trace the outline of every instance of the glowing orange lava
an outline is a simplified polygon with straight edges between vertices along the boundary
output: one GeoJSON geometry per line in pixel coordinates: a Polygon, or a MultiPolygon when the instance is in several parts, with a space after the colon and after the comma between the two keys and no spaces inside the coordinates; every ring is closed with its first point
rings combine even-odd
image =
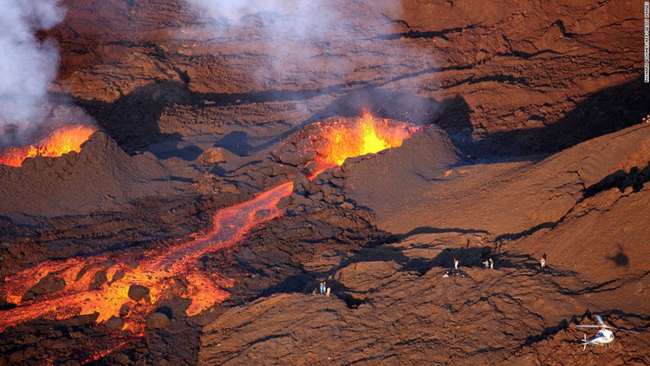
{"type": "Polygon", "coordinates": [[[320,134],[326,143],[318,145],[316,159],[320,166],[324,168],[340,165],[348,158],[360,156],[379,152],[386,149],[401,146],[404,140],[408,138],[418,129],[414,126],[401,123],[393,123],[389,120],[376,118],[368,111],[364,111],[361,117],[352,120],[342,119],[336,120],[332,124],[324,126],[320,134]]]}
{"type": "Polygon", "coordinates": [[[21,147],[10,148],[0,152],[0,164],[16,167],[21,167],[25,159],[38,156],[51,157],[57,157],[72,151],[79,152],[83,143],[97,130],[95,127],[84,125],[69,125],[55,131],[36,145],[21,147]]]}
{"type": "Polygon", "coordinates": [[[63,261],[48,261],[8,277],[0,288],[0,292],[6,300],[18,307],[0,312],[0,332],[8,327],[38,318],[59,320],[81,315],[98,313],[96,323],[104,323],[113,316],[120,317],[120,309],[126,304],[131,310],[124,318],[128,330],[140,335],[144,328],[144,317],[163,301],[175,295],[190,298],[193,302],[187,310],[188,315],[194,315],[226,299],[230,295],[223,289],[233,286],[232,280],[219,278],[206,273],[193,271],[193,267],[199,257],[208,252],[230,247],[238,243],[251,228],[281,215],[281,211],[276,206],[278,201],[292,192],[294,183],[286,183],[261,194],[253,200],[218,211],[213,218],[213,229],[209,233],[198,236],[190,241],[171,246],[164,251],[144,253],[145,260],[140,261],[135,269],[128,265],[138,258],[120,257],[116,263],[110,256],[78,257],[63,261]],[[66,285],[62,290],[27,301],[23,300],[24,293],[51,273],[65,281],[66,285]],[[149,289],[149,295],[137,302],[128,297],[129,288],[133,285],[143,286],[149,289]],[[97,289],[88,290],[98,273],[106,271],[107,282],[97,289]],[[256,214],[263,209],[266,215],[256,214]]]}

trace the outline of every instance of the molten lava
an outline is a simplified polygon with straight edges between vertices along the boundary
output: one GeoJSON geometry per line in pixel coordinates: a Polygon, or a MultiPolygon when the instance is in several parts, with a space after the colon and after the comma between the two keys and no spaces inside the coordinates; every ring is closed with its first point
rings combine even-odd
{"type": "Polygon", "coordinates": [[[10,148],[0,152],[0,164],[16,167],[21,167],[25,159],[38,156],[51,157],[57,157],[72,151],[79,152],[83,143],[97,130],[95,127],[84,125],[69,125],[55,131],[37,144],[32,146],[10,148]]]}
{"type": "Polygon", "coordinates": [[[281,215],[281,211],[276,206],[279,200],[293,191],[293,183],[286,183],[259,195],[253,200],[218,211],[213,218],[213,229],[209,233],[197,236],[193,240],[171,246],[165,250],[120,257],[103,256],[71,258],[65,261],[49,261],[6,278],[0,289],[1,296],[18,307],[0,313],[0,332],[9,327],[41,317],[56,320],[66,319],[74,316],[98,313],[96,322],[103,323],[114,316],[119,318],[121,307],[126,306],[131,310],[124,317],[127,329],[137,334],[142,334],[144,327],[144,318],[163,301],[175,295],[190,298],[193,302],[187,310],[188,315],[194,315],[209,307],[226,299],[229,294],[222,289],[233,286],[232,280],[219,278],[206,273],[196,272],[192,268],[199,257],[208,252],[231,247],[240,241],[251,228],[281,215]],[[53,275],[65,281],[65,289],[42,296],[35,300],[23,300],[26,292],[48,275],[53,275]],[[145,287],[150,291],[142,300],[134,301],[129,296],[129,289],[134,285],[145,287]],[[98,288],[90,289],[97,276],[105,276],[109,280],[98,288]],[[128,265],[134,262],[140,262],[136,269],[128,265]],[[257,215],[260,210],[268,210],[269,214],[257,215]],[[137,261],[140,256],[147,259],[137,261]]]}
{"type": "MultiPolygon", "coordinates": [[[[214,215],[212,231],[195,236],[190,240],[156,250],[73,258],[63,261],[48,261],[5,278],[0,285],[0,297],[17,306],[0,312],[0,333],[10,327],[39,318],[61,320],[81,315],[97,314],[96,323],[104,323],[115,316],[124,319],[123,334],[90,358],[96,359],[128,342],[129,337],[143,336],[146,317],[164,302],[174,297],[188,298],[192,302],[185,312],[191,316],[225,300],[230,294],[223,289],[233,287],[234,281],[226,276],[198,271],[195,266],[197,260],[204,254],[230,248],[238,244],[251,229],[282,215],[282,211],[276,207],[281,198],[290,195],[293,190],[293,182],[288,182],[260,194],[252,200],[217,211],[214,215]],[[48,275],[66,283],[62,289],[36,297],[25,295],[48,275]],[[129,295],[134,288],[141,291],[141,296],[129,295]]],[[[316,161],[321,169],[342,164],[346,158],[377,152],[387,148],[399,146],[416,131],[415,127],[374,118],[367,112],[356,120],[342,120],[323,126],[316,150],[316,161]]],[[[20,165],[24,157],[37,155],[50,156],[78,149],[94,130],[88,127],[76,126],[57,131],[37,147],[29,147],[38,152],[19,154],[13,165],[20,165]],[[67,137],[71,132],[75,137],[67,137]],[[65,151],[60,146],[67,146],[65,151]]],[[[6,156],[1,162],[8,165],[6,156]]]]}
{"type": "Polygon", "coordinates": [[[386,149],[401,146],[403,141],[408,138],[416,131],[418,127],[402,123],[395,123],[389,120],[376,118],[368,111],[364,111],[361,117],[354,119],[339,119],[328,125],[323,126],[320,135],[321,141],[316,146],[317,155],[316,160],[321,168],[325,168],[340,165],[348,158],[360,156],[379,152],[386,149]]]}

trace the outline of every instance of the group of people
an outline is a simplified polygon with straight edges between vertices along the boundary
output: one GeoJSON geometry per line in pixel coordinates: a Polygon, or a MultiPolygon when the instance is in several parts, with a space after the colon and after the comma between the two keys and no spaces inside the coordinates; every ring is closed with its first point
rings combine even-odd
{"type": "Polygon", "coordinates": [[[492,258],[489,258],[489,259],[483,262],[484,268],[487,269],[487,268],[494,269],[494,262],[492,258]]]}
{"type": "MultiPolygon", "coordinates": [[[[483,264],[485,269],[494,269],[494,262],[492,258],[488,258],[488,259],[481,263],[483,264]]],[[[546,264],[546,254],[544,254],[540,260],[540,264],[542,269],[545,268],[546,264]]],[[[455,257],[453,261],[455,271],[456,270],[458,270],[459,262],[455,257]]]]}
{"type": "MultiPolygon", "coordinates": [[[[331,288],[329,287],[327,287],[326,282],[320,282],[319,288],[318,290],[320,294],[324,294],[327,296],[325,297],[330,297],[331,292],[331,288]]],[[[317,290],[315,289],[313,293],[315,295],[317,290]]]]}

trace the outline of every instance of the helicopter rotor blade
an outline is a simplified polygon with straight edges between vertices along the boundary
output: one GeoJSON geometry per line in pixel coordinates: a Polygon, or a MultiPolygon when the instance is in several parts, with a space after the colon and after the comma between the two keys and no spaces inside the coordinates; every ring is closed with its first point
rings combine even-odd
{"type": "Polygon", "coordinates": [[[602,326],[596,325],[576,325],[576,327],[583,328],[602,328],[602,326]]]}
{"type": "Polygon", "coordinates": [[[597,315],[595,316],[598,321],[601,325],[606,327],[607,326],[603,321],[601,316],[597,315]]]}

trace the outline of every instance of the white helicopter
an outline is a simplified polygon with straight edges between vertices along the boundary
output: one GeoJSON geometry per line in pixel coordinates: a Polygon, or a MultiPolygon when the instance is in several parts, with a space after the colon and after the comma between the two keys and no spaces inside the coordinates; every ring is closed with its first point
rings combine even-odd
{"type": "Polygon", "coordinates": [[[584,338],[582,341],[583,345],[583,351],[586,349],[587,345],[591,345],[600,346],[608,344],[612,342],[615,338],[614,333],[611,329],[613,329],[633,333],[639,333],[635,331],[622,329],[609,326],[605,324],[600,316],[596,314],[596,318],[601,325],[576,325],[576,327],[585,328],[601,328],[595,337],[587,339],[585,333],[584,338]]]}

